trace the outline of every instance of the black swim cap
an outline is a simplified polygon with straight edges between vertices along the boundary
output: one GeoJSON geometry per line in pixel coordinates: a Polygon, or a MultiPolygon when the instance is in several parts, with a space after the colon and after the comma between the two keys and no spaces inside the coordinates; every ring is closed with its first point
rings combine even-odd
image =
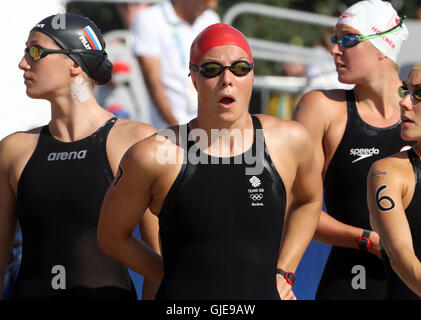
{"type": "Polygon", "coordinates": [[[36,31],[44,33],[55,41],[62,49],[66,50],[79,49],[77,53],[69,51],[68,56],[74,61],[93,79],[99,84],[106,84],[111,78],[113,65],[107,57],[105,50],[105,42],[98,27],[89,18],[76,14],[67,13],[49,16],[38,23],[31,31],[36,31]]]}

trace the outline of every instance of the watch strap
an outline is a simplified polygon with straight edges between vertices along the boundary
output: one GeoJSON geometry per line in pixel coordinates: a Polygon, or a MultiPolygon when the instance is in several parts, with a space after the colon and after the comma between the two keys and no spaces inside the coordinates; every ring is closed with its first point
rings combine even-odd
{"type": "Polygon", "coordinates": [[[291,272],[288,272],[281,269],[277,269],[276,272],[278,274],[282,275],[291,286],[294,284],[296,278],[295,273],[291,272]]]}

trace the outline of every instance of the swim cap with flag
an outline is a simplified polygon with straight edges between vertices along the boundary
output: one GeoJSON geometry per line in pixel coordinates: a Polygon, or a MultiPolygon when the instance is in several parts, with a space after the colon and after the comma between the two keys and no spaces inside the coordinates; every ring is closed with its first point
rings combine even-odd
{"type": "Polygon", "coordinates": [[[76,14],[66,13],[49,16],[38,23],[31,31],[36,31],[44,33],[55,41],[63,50],[81,49],[84,51],[78,52],[69,52],[68,56],[74,61],[93,79],[99,84],[106,84],[111,78],[113,65],[107,58],[107,54],[105,51],[105,42],[98,27],[89,18],[76,14]]]}
{"type": "MultiPolygon", "coordinates": [[[[400,18],[395,10],[389,2],[378,0],[365,0],[356,3],[347,9],[338,19],[337,24],[345,24],[361,32],[363,36],[366,36],[387,31],[400,23],[400,18]]],[[[369,40],[376,48],[396,63],[398,53],[399,53],[401,46],[408,38],[408,29],[403,23],[402,26],[395,31],[369,40]]]]}
{"type": "Polygon", "coordinates": [[[194,65],[198,65],[203,55],[208,51],[214,47],[226,45],[234,45],[239,47],[247,53],[251,63],[253,63],[252,53],[250,47],[246,38],[242,33],[233,27],[226,24],[221,23],[217,23],[210,26],[206,28],[196,37],[191,46],[190,55],[190,63],[194,65]]]}

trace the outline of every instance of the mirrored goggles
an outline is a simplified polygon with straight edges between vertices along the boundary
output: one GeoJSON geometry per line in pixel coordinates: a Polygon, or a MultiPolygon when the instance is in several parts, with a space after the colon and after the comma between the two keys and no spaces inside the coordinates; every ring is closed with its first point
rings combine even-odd
{"type": "Polygon", "coordinates": [[[331,43],[332,45],[337,44],[341,44],[346,48],[350,48],[355,46],[361,42],[367,40],[373,39],[388,34],[392,33],[399,30],[402,26],[403,21],[406,17],[407,16],[403,16],[400,20],[398,24],[392,28],[383,32],[366,36],[359,35],[354,33],[350,33],[346,34],[340,39],[339,40],[337,35],[335,35],[331,36],[331,43]]]}
{"type": "Polygon", "coordinates": [[[73,53],[81,53],[98,54],[104,52],[97,50],[77,49],[61,50],[47,49],[40,46],[35,45],[24,49],[24,54],[29,54],[34,61],[37,61],[45,57],[49,54],[55,53],[59,53],[69,55],[73,53]]]}
{"type": "Polygon", "coordinates": [[[246,61],[236,61],[230,66],[223,66],[216,62],[209,62],[205,63],[200,66],[195,66],[197,65],[190,64],[190,68],[192,71],[199,72],[205,77],[209,78],[213,78],[219,76],[225,69],[229,69],[234,75],[241,77],[245,76],[253,69],[253,65],[246,61]]]}
{"type": "Polygon", "coordinates": [[[413,90],[414,91],[409,90],[406,86],[403,85],[398,88],[398,93],[401,98],[403,98],[407,95],[410,94],[414,100],[421,101],[421,87],[418,87],[413,90]]]}

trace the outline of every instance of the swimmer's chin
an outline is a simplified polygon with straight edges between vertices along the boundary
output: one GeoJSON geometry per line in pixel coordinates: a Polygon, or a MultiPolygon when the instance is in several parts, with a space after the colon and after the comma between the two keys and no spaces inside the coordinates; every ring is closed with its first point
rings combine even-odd
{"type": "Polygon", "coordinates": [[[34,92],[31,91],[31,88],[27,88],[26,90],[26,94],[29,98],[36,99],[48,99],[45,96],[38,93],[34,92]]]}
{"type": "Polygon", "coordinates": [[[340,83],[352,85],[353,84],[355,84],[355,80],[353,79],[348,79],[344,77],[340,77],[342,76],[340,75],[338,76],[338,80],[340,83]]]}

